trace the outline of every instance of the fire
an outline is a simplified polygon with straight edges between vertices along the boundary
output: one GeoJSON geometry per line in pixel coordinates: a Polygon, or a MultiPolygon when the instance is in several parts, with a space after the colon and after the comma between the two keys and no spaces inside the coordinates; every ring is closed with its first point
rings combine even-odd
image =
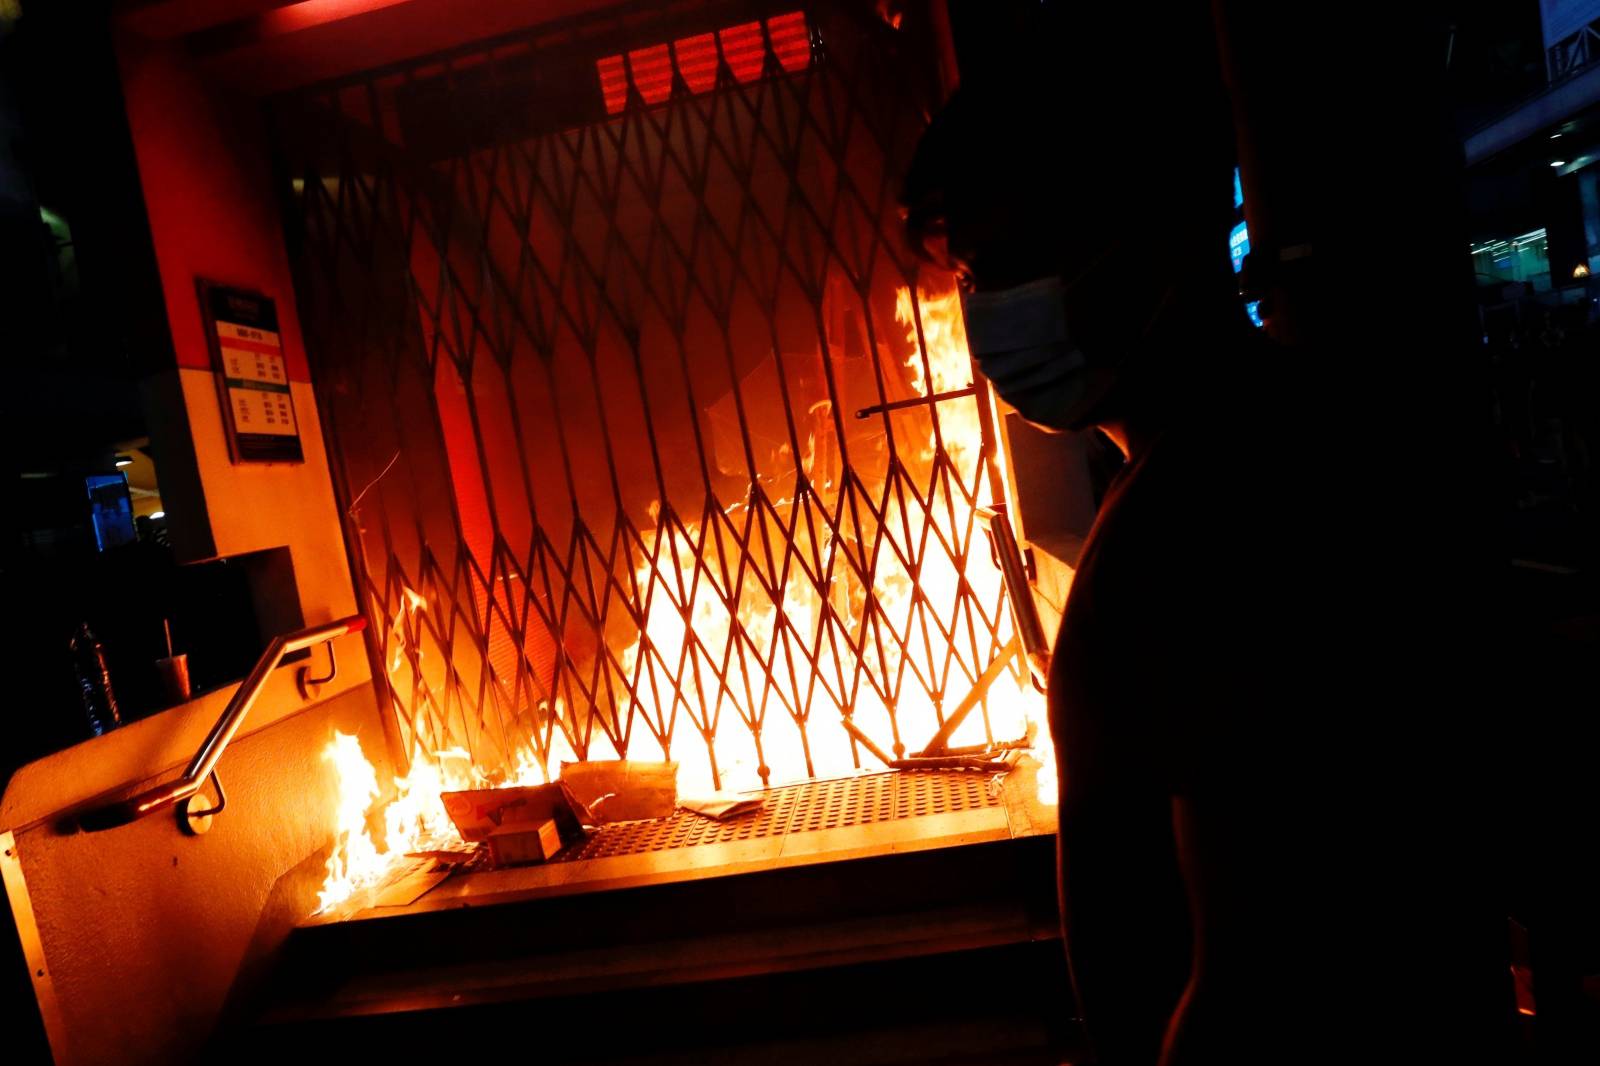
{"type": "Polygon", "coordinates": [[[459,846],[463,843],[442,805],[442,792],[482,786],[464,751],[443,751],[434,758],[418,757],[408,776],[395,779],[395,797],[382,808],[382,844],[372,838],[369,814],[380,795],[376,771],[363,753],[358,737],[336,731],[322,758],[334,764],[338,784],[337,831],[324,885],[319,895],[319,911],[324,911],[360,892],[380,886],[405,853],[421,849],[459,846]]]}
{"type": "MultiPolygon", "coordinates": [[[[930,395],[916,351],[917,310],[921,311],[922,342],[932,374],[932,393],[955,391],[974,379],[958,291],[934,295],[922,293],[914,304],[909,287],[898,291],[896,318],[906,329],[914,350],[910,363],[916,388],[924,395],[930,395]]],[[[1054,805],[1059,801],[1054,745],[1042,694],[1031,687],[1025,670],[1021,676],[1008,675],[996,683],[987,697],[989,711],[997,722],[1032,723],[1037,729],[1033,751],[1040,764],[1037,779],[1037,798],[1041,804],[1054,805]]],[[[971,477],[980,458],[982,438],[979,402],[993,403],[985,389],[971,401],[964,400],[939,405],[940,434],[946,452],[954,460],[964,480],[971,477]]],[[[998,569],[982,558],[970,563],[965,577],[991,600],[1003,579],[998,569]]],[[[989,481],[981,478],[980,503],[992,505],[995,501],[989,498],[989,481]]],[[[997,449],[994,459],[1001,476],[1005,476],[1003,449],[997,449]]],[[[1000,632],[1002,638],[1012,635],[1010,614],[1006,615],[1000,632]]],[[[997,728],[996,736],[1021,735],[997,728]]],[[[930,452],[936,444],[930,436],[930,452]]]]}
{"type": "MultiPolygon", "coordinates": [[[[510,773],[501,780],[490,780],[473,764],[470,753],[457,748],[416,754],[409,775],[395,778],[393,798],[374,811],[382,796],[375,768],[363,752],[358,737],[337,731],[323,752],[323,760],[333,764],[338,788],[335,842],[319,898],[318,913],[324,912],[362,892],[381,887],[409,852],[460,848],[466,846],[443,806],[441,795],[449,791],[540,784],[553,780],[531,747],[523,749],[510,773]],[[372,834],[374,821],[382,826],[381,844],[372,834]]],[[[575,758],[568,749],[557,748],[570,761],[575,758]]]]}
{"type": "MultiPolygon", "coordinates": [[[[677,527],[662,523],[651,540],[649,556],[634,573],[648,610],[642,632],[621,655],[622,690],[638,693],[633,711],[664,727],[673,717],[736,706],[742,715],[764,707],[758,752],[755,732],[724,716],[716,733],[716,768],[705,743],[672,746],[684,790],[760,788],[762,765],[769,767],[768,785],[875,769],[871,755],[858,754],[842,724],[812,718],[803,696],[825,685],[836,695],[846,688],[868,616],[866,590],[835,579],[825,602],[811,581],[788,581],[779,604],[755,581],[744,582],[736,598],[723,588],[711,565],[714,537],[692,523],[677,527]],[[817,639],[826,618],[843,619],[850,641],[817,639]],[[673,685],[675,675],[688,678],[682,690],[673,685]],[[803,737],[795,718],[808,721],[803,737]]],[[[940,488],[927,512],[890,494],[882,524],[902,550],[935,537],[971,552],[963,575],[944,551],[926,551],[915,582],[895,549],[877,551],[871,580],[872,614],[889,627],[905,626],[917,591],[933,607],[954,615],[963,576],[979,603],[1001,609],[1003,576],[991,562],[971,506],[961,493],[940,488]]],[[[973,380],[958,293],[913,296],[907,286],[898,291],[897,316],[913,353],[906,363],[913,390],[923,396],[965,389],[973,380]]],[[[1003,675],[948,742],[952,747],[1020,738],[1035,722],[1040,756],[1053,762],[1042,698],[1021,668],[1003,675]]],[[[917,751],[932,737],[942,721],[925,684],[902,685],[892,716],[881,691],[860,684],[853,700],[852,719],[886,750],[917,751]]],[[[977,486],[976,506],[990,505],[988,479],[979,472],[983,444],[977,396],[939,402],[919,460],[929,472],[941,447],[962,485],[977,486]]],[[[936,678],[949,653],[948,641],[935,629],[924,627],[903,651],[892,641],[864,641],[868,666],[886,678],[914,670],[921,678],[936,678]]],[[[629,746],[630,758],[667,758],[657,739],[657,733],[636,732],[629,746]]],[[[948,712],[972,681],[952,670],[945,689],[944,709],[948,712]]],[[[817,451],[813,437],[804,466],[808,480],[825,495],[831,482],[813,465],[817,451]]],[[[824,528],[816,545],[798,522],[795,537],[825,558],[831,537],[824,528]]],[[[1010,614],[1001,612],[995,655],[1013,635],[1010,614]]],[[[1040,798],[1055,803],[1053,771],[1041,773],[1040,798]]],[[[989,664],[977,662],[973,677],[989,664]]]]}
{"type": "MultiPolygon", "coordinates": [[[[735,553],[730,531],[749,518],[749,500],[728,507],[728,527],[709,530],[660,517],[634,575],[645,617],[640,633],[614,658],[620,717],[646,723],[627,738],[628,758],[677,760],[682,791],[740,790],[881,769],[838,722],[812,712],[812,707],[850,706],[854,724],[895,755],[918,751],[933,737],[942,719],[1015,637],[1000,570],[992,563],[977,511],[994,504],[984,463],[979,394],[947,399],[922,409],[930,431],[919,455],[904,458],[925,485],[943,455],[951,467],[926,510],[889,493],[880,525],[889,543],[873,554],[871,575],[835,574],[822,596],[812,580],[788,580],[776,597],[756,579],[726,589],[712,560],[735,553]],[[974,641],[972,620],[957,618],[966,601],[996,613],[992,638],[974,641]],[[861,666],[880,679],[914,676],[892,699],[863,679],[861,666]],[[904,560],[936,539],[952,550],[923,550],[914,580],[904,560]],[[943,623],[913,625],[919,602],[943,623]],[[953,647],[967,650],[961,667],[947,668],[953,647]],[[904,634],[902,641],[874,639],[872,628],[904,634]],[[826,626],[841,627],[844,639],[830,639],[826,626]],[[715,731],[715,761],[704,736],[715,731]],[[670,751],[663,750],[662,735],[675,738],[670,751]],[[929,692],[942,692],[941,708],[929,692]]],[[[461,751],[419,752],[379,818],[370,815],[380,792],[375,772],[353,736],[337,733],[326,754],[339,776],[338,835],[320,902],[323,910],[381,883],[405,852],[461,844],[439,800],[442,790],[549,781],[572,752],[560,727],[544,757],[526,748],[505,781],[488,782],[461,751]],[[370,835],[374,820],[383,825],[382,845],[370,835]]],[[[913,353],[905,365],[911,387],[920,397],[963,390],[974,380],[957,292],[931,294],[899,289],[896,316],[913,353]]],[[[1053,750],[1042,699],[1017,655],[947,743],[953,747],[1019,739],[1034,726],[1040,802],[1056,802],[1053,750]]],[[[800,464],[819,498],[837,491],[814,432],[800,464]]],[[[796,522],[793,535],[807,558],[827,558],[834,534],[824,525],[796,522]]],[[[403,642],[406,618],[427,609],[426,600],[408,590],[393,631],[403,642]]],[[[614,757],[603,732],[595,729],[588,757],[614,757]]],[[[576,735],[568,710],[556,699],[553,713],[576,735]]],[[[819,431],[828,425],[829,409],[810,412],[819,431]]],[[[804,501],[784,500],[781,508],[805,506],[804,501]]]]}
{"type": "Polygon", "coordinates": [[[389,863],[378,851],[367,831],[366,812],[379,795],[376,771],[365,757],[355,736],[337,732],[322,756],[334,764],[338,786],[336,814],[337,834],[324,886],[319,894],[320,908],[324,910],[361,889],[374,885],[388,869],[389,863]]]}

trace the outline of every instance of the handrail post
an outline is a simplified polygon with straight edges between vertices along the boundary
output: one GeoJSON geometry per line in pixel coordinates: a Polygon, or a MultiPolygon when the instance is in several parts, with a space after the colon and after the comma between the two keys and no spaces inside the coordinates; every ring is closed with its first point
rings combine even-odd
{"type": "Polygon", "coordinates": [[[367,620],[360,616],[353,616],[273,638],[246,678],[240,685],[181,776],[173,781],[150,789],[126,799],[91,810],[78,818],[78,827],[91,831],[109,828],[130,823],[165,807],[182,804],[197,793],[206,778],[214,774],[217,764],[271,675],[286,655],[365,629],[367,620]]]}

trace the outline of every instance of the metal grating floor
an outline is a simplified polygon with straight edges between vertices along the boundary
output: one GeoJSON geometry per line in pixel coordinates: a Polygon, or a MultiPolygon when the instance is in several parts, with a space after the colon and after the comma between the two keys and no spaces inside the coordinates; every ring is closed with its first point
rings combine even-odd
{"type": "Polygon", "coordinates": [[[554,862],[579,861],[833,829],[969,810],[1003,806],[997,790],[991,787],[993,775],[966,771],[930,771],[926,772],[889,772],[843,779],[799,783],[769,790],[765,807],[759,812],[719,822],[680,809],[668,818],[647,821],[621,822],[603,826],[582,845],[566,848],[554,862]]]}

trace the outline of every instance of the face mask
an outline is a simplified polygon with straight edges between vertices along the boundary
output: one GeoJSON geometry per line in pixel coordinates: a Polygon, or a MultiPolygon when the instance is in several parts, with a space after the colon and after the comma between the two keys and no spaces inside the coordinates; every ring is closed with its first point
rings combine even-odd
{"type": "Polygon", "coordinates": [[[1095,372],[1068,335],[1064,281],[1059,277],[1049,277],[1004,290],[964,294],[963,305],[969,350],[1000,396],[1030,422],[1053,431],[1082,429],[1084,417],[1105,392],[1104,374],[1095,372]]]}

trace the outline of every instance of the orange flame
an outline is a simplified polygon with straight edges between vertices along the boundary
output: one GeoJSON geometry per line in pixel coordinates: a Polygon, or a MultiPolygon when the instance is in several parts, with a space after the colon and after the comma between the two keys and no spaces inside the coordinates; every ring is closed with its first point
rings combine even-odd
{"type": "Polygon", "coordinates": [[[336,731],[322,757],[334,765],[338,783],[337,834],[319,899],[319,911],[325,911],[360,892],[381,886],[406,852],[429,848],[460,847],[463,843],[442,804],[440,793],[482,785],[465,752],[450,750],[439,752],[435,758],[418,757],[408,776],[395,779],[396,796],[382,808],[383,844],[373,839],[368,815],[380,795],[376,771],[363,753],[358,737],[336,731]]]}
{"type": "MultiPolygon", "coordinates": [[[[760,788],[763,762],[776,786],[813,775],[823,778],[859,773],[854,745],[843,726],[792,704],[852,673],[829,640],[814,641],[828,612],[857,631],[864,624],[859,602],[852,609],[850,581],[834,581],[828,590],[830,613],[810,581],[789,581],[777,602],[753,580],[742,583],[736,601],[695,555],[715,551],[714,538],[695,526],[660,526],[647,540],[647,556],[634,572],[647,618],[641,632],[619,656],[624,691],[638,694],[618,712],[656,722],[660,733],[687,708],[724,708],[724,727],[716,731],[717,775],[722,789],[760,788]],[[725,707],[749,693],[764,711],[759,754],[752,730],[731,719],[725,707]],[[742,653],[718,662],[732,637],[731,602],[743,631],[742,653]],[[772,663],[786,676],[781,685],[757,664],[772,663]],[[808,720],[804,737],[795,723],[793,709],[808,720]],[[815,647],[815,663],[800,651],[815,647]]],[[[383,846],[370,836],[369,815],[379,793],[376,774],[353,736],[337,734],[325,753],[339,774],[338,835],[320,902],[323,911],[380,883],[406,852],[461,843],[440,802],[439,792],[488,784],[462,751],[420,752],[382,813],[383,846]]],[[[941,446],[962,485],[977,485],[975,504],[943,487],[929,510],[905,506],[891,493],[883,522],[898,541],[914,545],[933,535],[952,545],[967,541],[977,507],[991,506],[989,479],[978,470],[984,451],[978,395],[933,404],[929,435],[919,459],[931,469],[941,446]]],[[[869,584],[881,617],[900,627],[915,609],[914,590],[936,611],[955,616],[963,579],[978,603],[1000,605],[1004,578],[985,550],[968,543],[964,574],[944,551],[924,552],[915,583],[895,550],[877,551],[869,584]]],[[[899,289],[896,315],[914,352],[906,364],[913,389],[922,396],[964,389],[974,378],[957,293],[930,294],[899,289]]],[[[953,747],[1021,737],[1034,725],[1040,803],[1056,803],[1055,766],[1043,700],[1023,670],[1006,670],[947,743],[953,747]]],[[[873,686],[860,684],[854,696],[852,720],[887,749],[892,726],[906,750],[917,750],[931,738],[942,720],[925,684],[905,684],[891,710],[873,686]]],[[[907,669],[934,679],[951,651],[943,635],[928,626],[903,652],[894,642],[866,643],[873,670],[890,678],[907,669]]],[[[504,784],[543,783],[563,761],[575,758],[558,727],[547,759],[526,748],[504,784]]],[[[680,762],[679,784],[685,792],[711,790],[714,778],[707,746],[692,740],[670,752],[680,762]]],[[[666,758],[652,730],[636,729],[628,742],[630,759],[666,758]]],[[[427,600],[408,589],[392,628],[403,646],[406,617],[427,609],[427,600]]],[[[962,671],[952,669],[945,684],[947,709],[965,694],[962,671]]],[[[1002,649],[1015,637],[1010,613],[1001,613],[995,638],[1002,649]]],[[[596,730],[589,758],[614,757],[602,732],[596,730]]],[[[814,435],[803,463],[809,478],[817,461],[814,435]]],[[[567,712],[558,698],[553,709],[565,721],[567,712]]],[[[969,664],[975,677],[988,663],[969,664]]]]}
{"type": "MultiPolygon", "coordinates": [[[[635,575],[648,612],[641,634],[620,656],[628,687],[638,693],[632,711],[662,724],[673,719],[674,702],[705,708],[717,702],[718,658],[730,641],[729,596],[693,552],[704,532],[694,524],[678,530],[657,530],[635,575]]],[[[805,657],[824,615],[823,601],[809,581],[787,582],[779,605],[755,582],[743,583],[735,607],[751,662],[770,662],[794,674],[794,683],[772,681],[736,653],[723,671],[730,691],[742,694],[747,683],[757,705],[785,709],[767,716],[760,734],[771,785],[807,779],[807,755],[815,777],[836,777],[858,771],[851,739],[841,724],[810,717],[804,740],[787,709],[793,697],[850,672],[827,639],[816,644],[815,665],[805,657]]],[[[907,363],[913,388],[923,396],[966,388],[973,376],[957,292],[912,299],[910,288],[899,289],[896,315],[914,352],[907,363]]],[[[877,552],[871,586],[882,617],[898,621],[912,616],[914,586],[934,609],[954,614],[963,575],[979,603],[999,604],[1003,577],[984,551],[971,550],[964,576],[944,551],[925,552],[915,583],[895,551],[877,552]]],[[[1007,673],[994,683],[984,700],[990,734],[996,739],[1020,738],[1033,721],[1042,763],[1040,801],[1055,803],[1053,760],[1042,699],[1026,678],[1007,673]]],[[[978,485],[977,505],[988,505],[988,478],[978,477],[983,443],[977,397],[967,397],[936,404],[937,435],[931,429],[920,460],[930,465],[942,444],[963,485],[978,485]]],[[[884,524],[904,546],[918,544],[928,532],[956,545],[972,530],[973,509],[960,494],[939,489],[937,505],[926,513],[891,494],[884,524]]],[[[742,790],[761,787],[760,763],[750,730],[737,727],[716,732],[717,769],[721,787],[742,790]]],[[[892,717],[902,743],[914,751],[938,730],[940,718],[925,685],[902,686],[892,717]]],[[[949,651],[942,636],[934,630],[922,646],[867,648],[884,676],[897,676],[903,666],[935,678],[949,651]]],[[[888,749],[891,715],[880,693],[863,685],[854,699],[853,720],[888,749]]],[[[673,749],[684,790],[710,790],[715,782],[706,745],[692,743],[673,749]]],[[[984,715],[971,714],[947,743],[957,746],[986,742],[984,715]]],[[[844,582],[829,588],[835,618],[850,618],[855,638],[863,620],[851,610],[844,582]]],[[[630,740],[630,758],[664,758],[656,738],[641,730],[630,740]]],[[[998,635],[1001,648],[1013,636],[1010,615],[1001,617],[998,635]]],[[[951,703],[963,694],[954,675],[947,696],[951,703]]]]}

